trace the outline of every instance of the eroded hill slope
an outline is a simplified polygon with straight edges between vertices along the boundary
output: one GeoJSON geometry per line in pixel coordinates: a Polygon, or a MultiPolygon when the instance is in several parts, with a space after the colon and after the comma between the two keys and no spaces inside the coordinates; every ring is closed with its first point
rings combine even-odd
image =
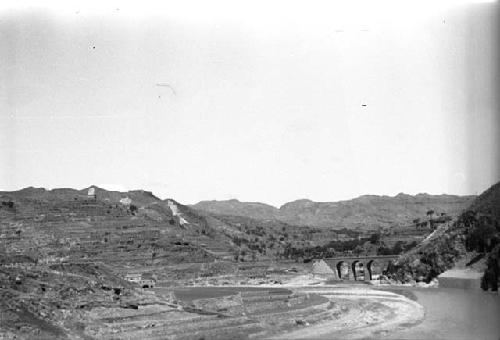
{"type": "Polygon", "coordinates": [[[400,282],[408,282],[414,280],[428,282],[446,270],[452,268],[457,262],[466,260],[466,266],[471,266],[480,261],[484,261],[485,265],[482,285],[484,289],[498,290],[500,247],[500,183],[497,183],[483,193],[474,200],[468,209],[463,212],[454,223],[442,225],[435,230],[431,235],[415,248],[401,257],[390,271],[388,276],[400,282]]]}

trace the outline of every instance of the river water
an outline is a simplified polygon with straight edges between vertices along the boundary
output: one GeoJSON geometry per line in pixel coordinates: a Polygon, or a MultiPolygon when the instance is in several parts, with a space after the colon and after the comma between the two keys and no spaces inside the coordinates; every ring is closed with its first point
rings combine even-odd
{"type": "Polygon", "coordinates": [[[425,308],[425,319],[418,325],[397,330],[383,335],[375,336],[374,339],[442,339],[461,339],[466,340],[485,339],[500,340],[500,295],[476,290],[455,289],[451,288],[423,289],[402,288],[402,293],[408,293],[413,294],[417,302],[425,308]]]}

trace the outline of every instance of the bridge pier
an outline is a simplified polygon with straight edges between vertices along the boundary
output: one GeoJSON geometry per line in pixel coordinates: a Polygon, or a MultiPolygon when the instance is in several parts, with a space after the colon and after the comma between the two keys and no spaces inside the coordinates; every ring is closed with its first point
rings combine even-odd
{"type": "Polygon", "coordinates": [[[371,279],[370,271],[369,271],[368,267],[368,263],[364,263],[364,269],[363,267],[364,273],[364,281],[370,281],[371,279]]]}
{"type": "Polygon", "coordinates": [[[356,264],[363,264],[363,280],[366,281],[373,279],[374,269],[373,267],[375,263],[382,273],[392,261],[399,257],[395,255],[383,256],[375,256],[351,257],[343,257],[318,259],[313,262],[313,274],[327,275],[326,276],[336,280],[356,280],[356,264]],[[347,272],[344,268],[347,267],[347,272]]]}

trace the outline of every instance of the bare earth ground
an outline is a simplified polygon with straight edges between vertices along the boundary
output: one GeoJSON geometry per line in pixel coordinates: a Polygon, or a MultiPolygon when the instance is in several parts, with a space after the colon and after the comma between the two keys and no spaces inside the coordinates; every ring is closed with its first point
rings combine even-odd
{"type": "MultiPolygon", "coordinates": [[[[225,285],[218,288],[242,288],[246,287],[271,288],[285,288],[290,290],[294,296],[306,296],[304,304],[296,304],[287,310],[277,307],[259,305],[251,312],[245,315],[257,321],[262,331],[245,333],[250,338],[299,339],[361,339],[384,335],[395,330],[410,327],[422,321],[425,313],[423,306],[412,300],[412,296],[406,296],[399,291],[393,291],[381,290],[369,285],[361,284],[328,284],[325,279],[310,274],[292,275],[282,279],[282,284],[269,284],[225,285]]],[[[221,298],[195,301],[206,310],[221,304],[221,298]]]]}
{"type": "MultiPolygon", "coordinates": [[[[183,296],[182,309],[175,312],[165,306],[162,314],[158,309],[147,313],[145,309],[139,314],[151,315],[144,318],[130,314],[130,329],[125,314],[117,320],[115,315],[109,315],[111,323],[103,319],[111,328],[108,332],[101,328],[93,334],[110,339],[131,339],[139,337],[145,339],[272,339],[361,339],[384,334],[419,323],[424,317],[424,308],[409,298],[397,293],[373,289],[368,286],[347,284],[312,286],[295,286],[288,284],[287,289],[275,290],[266,290],[272,287],[258,286],[259,290],[254,286],[197,287],[193,289],[235,290],[224,296],[198,298],[190,299],[183,296]],[[140,328],[136,323],[142,319],[140,328]]],[[[103,318],[103,314],[97,311],[95,318],[103,318]]],[[[273,285],[273,289],[284,285],[273,285]]]]}
{"type": "MultiPolygon", "coordinates": [[[[249,338],[292,339],[361,339],[384,335],[396,330],[410,327],[417,324],[423,320],[425,312],[423,307],[408,296],[395,292],[373,288],[367,285],[353,284],[325,284],[324,280],[315,278],[311,275],[300,275],[282,284],[257,285],[261,288],[270,288],[285,287],[291,291],[297,296],[305,296],[309,303],[303,306],[297,305],[289,310],[269,307],[265,308],[261,306],[247,315],[259,321],[262,331],[253,333],[246,333],[249,338]],[[312,299],[310,297],[322,297],[324,301],[312,299]]],[[[204,309],[210,308],[208,300],[204,302],[204,309]]],[[[241,288],[244,286],[238,285],[230,288],[241,288]]],[[[246,287],[256,287],[254,284],[246,287]]],[[[218,288],[229,288],[226,286],[218,288]]]]}
{"type": "Polygon", "coordinates": [[[341,309],[342,313],[334,315],[333,319],[314,325],[275,336],[274,339],[361,339],[370,337],[370,335],[387,333],[400,327],[406,327],[419,323],[424,317],[424,308],[414,301],[401,295],[386,291],[380,291],[365,287],[346,286],[323,286],[316,288],[296,288],[296,291],[303,293],[318,294],[329,299],[332,303],[342,305],[341,309]]]}

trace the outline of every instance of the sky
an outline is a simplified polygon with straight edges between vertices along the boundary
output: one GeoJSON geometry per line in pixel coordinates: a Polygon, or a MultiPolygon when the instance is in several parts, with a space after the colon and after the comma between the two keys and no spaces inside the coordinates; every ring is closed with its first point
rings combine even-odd
{"type": "Polygon", "coordinates": [[[7,2],[0,6],[0,190],[15,190],[29,186],[50,188],[63,187],[84,188],[94,184],[112,190],[142,189],[189,204],[204,200],[237,198],[242,201],[258,201],[276,205],[303,198],[321,201],[345,200],[364,194],[393,195],[399,193],[478,194],[500,180],[500,121],[498,48],[499,2],[394,2],[218,1],[167,1],[162,3],[88,2],[78,4],[49,1],[42,7],[33,2],[7,2]]]}

